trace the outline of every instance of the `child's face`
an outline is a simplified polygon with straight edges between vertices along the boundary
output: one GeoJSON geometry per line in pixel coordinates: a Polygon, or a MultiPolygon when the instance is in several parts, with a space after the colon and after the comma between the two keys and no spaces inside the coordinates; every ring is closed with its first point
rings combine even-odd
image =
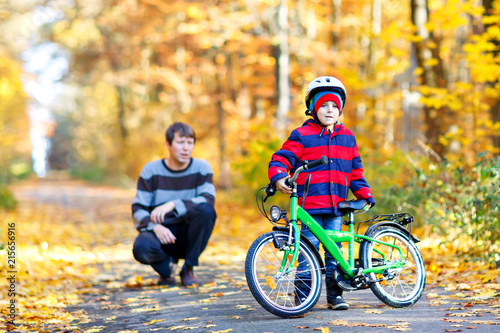
{"type": "Polygon", "coordinates": [[[319,121],[325,126],[329,128],[333,128],[333,126],[337,121],[340,115],[340,112],[338,108],[336,103],[332,101],[325,101],[318,110],[317,113],[319,121]]]}

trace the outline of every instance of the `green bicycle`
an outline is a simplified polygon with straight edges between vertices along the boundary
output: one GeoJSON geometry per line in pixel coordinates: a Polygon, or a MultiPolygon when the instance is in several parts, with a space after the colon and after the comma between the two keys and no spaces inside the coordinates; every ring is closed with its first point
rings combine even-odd
{"type": "MultiPolygon", "coordinates": [[[[338,207],[349,219],[343,223],[348,225],[350,231],[338,231],[324,230],[298,203],[297,186],[295,182],[300,172],[329,162],[324,155],[322,159],[303,164],[288,181],[292,191],[289,219],[286,210],[282,210],[277,206],[271,207],[269,217],[263,205],[268,197],[276,194],[276,189],[270,185],[258,191],[257,198],[262,191],[261,199],[257,201],[260,212],[274,225],[273,230],[258,237],[251,246],[247,254],[245,265],[246,279],[251,293],[261,306],[271,313],[284,318],[300,316],[311,310],[319,299],[322,288],[322,275],[326,272],[324,264],[319,252],[308,239],[301,235],[299,222],[306,225],[338,263],[333,273],[335,281],[340,288],[347,291],[369,288],[381,301],[390,306],[398,308],[411,306],[419,300],[425,287],[426,276],[424,262],[416,244],[420,241],[410,233],[414,218],[407,213],[377,215],[369,220],[359,222],[355,233],[354,214],[368,210],[370,206],[366,200],[345,201],[340,203],[338,207]],[[348,255],[346,259],[336,242],[348,242],[348,255]],[[364,235],[357,234],[362,223],[370,223],[364,235]],[[354,242],[359,243],[359,259],[354,256],[354,242]]],[[[307,194],[309,178],[306,182],[304,200],[307,194]]]]}

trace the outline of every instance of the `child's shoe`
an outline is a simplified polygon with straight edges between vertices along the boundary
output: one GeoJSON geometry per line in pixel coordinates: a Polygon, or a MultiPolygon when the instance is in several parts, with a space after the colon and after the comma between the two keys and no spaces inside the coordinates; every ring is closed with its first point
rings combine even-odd
{"type": "Polygon", "coordinates": [[[328,297],[327,298],[327,305],[329,309],[336,310],[347,310],[349,307],[348,303],[339,295],[336,296],[332,298],[328,297]]]}

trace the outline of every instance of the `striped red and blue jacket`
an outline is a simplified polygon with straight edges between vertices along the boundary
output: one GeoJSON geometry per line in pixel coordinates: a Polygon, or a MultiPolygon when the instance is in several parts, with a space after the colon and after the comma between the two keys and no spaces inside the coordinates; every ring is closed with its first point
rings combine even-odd
{"type": "Polygon", "coordinates": [[[363,174],[364,170],[354,134],[341,123],[336,124],[332,133],[309,118],[301,127],[294,130],[280,150],[273,154],[268,171],[269,178],[273,184],[279,179],[285,177],[288,173],[293,174],[297,168],[301,166],[304,160],[311,161],[326,156],[329,161],[328,165],[323,165],[301,172],[297,180],[297,192],[299,196],[299,205],[302,205],[304,190],[304,184],[309,174],[312,174],[309,188],[304,206],[305,210],[310,214],[332,214],[336,216],[342,215],[337,208],[338,203],[344,201],[347,197],[349,188],[357,199],[367,199],[369,203],[375,203],[370,187],[363,174]]]}

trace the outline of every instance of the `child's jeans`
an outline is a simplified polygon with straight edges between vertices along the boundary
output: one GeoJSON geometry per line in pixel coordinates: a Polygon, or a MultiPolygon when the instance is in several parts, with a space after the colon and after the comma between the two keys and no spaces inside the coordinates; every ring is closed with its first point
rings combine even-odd
{"type": "MultiPolygon", "coordinates": [[[[310,285],[310,274],[306,271],[310,269],[306,264],[303,257],[300,255],[298,259],[300,263],[298,264],[295,284],[298,290],[296,292],[299,299],[306,298],[309,293],[310,285]],[[299,272],[304,271],[304,274],[299,272]]],[[[321,214],[319,215],[310,215],[326,230],[335,230],[340,231],[342,227],[342,217],[333,216],[331,215],[321,214]]],[[[337,263],[329,252],[325,250],[324,257],[325,261],[327,289],[332,283],[332,274],[337,264],[337,263]]],[[[309,229],[306,225],[302,225],[301,233],[310,240],[313,245],[319,250],[319,241],[309,229]]],[[[341,248],[341,243],[339,242],[336,244],[341,248]]]]}

